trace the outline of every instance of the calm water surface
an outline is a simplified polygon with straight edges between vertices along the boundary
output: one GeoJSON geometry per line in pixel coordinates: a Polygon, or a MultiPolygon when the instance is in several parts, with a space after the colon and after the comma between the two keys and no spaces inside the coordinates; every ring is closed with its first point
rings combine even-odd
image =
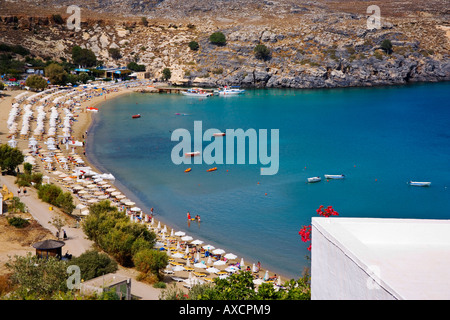
{"type": "Polygon", "coordinates": [[[392,87],[335,89],[327,90],[249,90],[243,95],[231,97],[192,98],[174,94],[130,94],[100,105],[87,141],[87,153],[91,161],[103,171],[112,173],[116,178],[116,184],[130,192],[130,197],[147,212],[154,207],[157,218],[173,227],[253,262],[261,261],[262,267],[295,278],[300,276],[304,267],[309,266],[307,244],[302,242],[298,233],[301,226],[309,224],[318,207],[332,205],[341,217],[409,218],[449,219],[450,212],[450,82],[392,87]],[[183,128],[189,130],[193,137],[193,125],[196,120],[202,121],[203,129],[216,128],[223,131],[227,129],[279,129],[279,172],[272,176],[260,176],[260,164],[221,164],[175,165],[171,160],[171,150],[178,142],[171,141],[172,130],[183,128]],[[307,184],[306,178],[326,174],[346,174],[346,179],[307,184]],[[407,185],[410,180],[433,182],[431,188],[420,188],[407,185]],[[202,217],[202,224],[186,222],[186,211],[202,217]],[[142,114],[141,119],[131,119],[131,114],[142,114]],[[219,168],[214,172],[206,172],[212,165],[219,168]],[[192,167],[191,173],[183,173],[187,167],[192,167]]]}

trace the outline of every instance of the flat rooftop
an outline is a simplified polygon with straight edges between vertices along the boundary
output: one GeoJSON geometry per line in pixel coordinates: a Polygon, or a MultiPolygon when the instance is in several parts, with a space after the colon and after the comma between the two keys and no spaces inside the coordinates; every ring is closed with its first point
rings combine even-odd
{"type": "Polygon", "coordinates": [[[399,299],[416,300],[450,299],[450,220],[404,219],[358,218],[348,218],[338,217],[324,218],[314,217],[312,221],[313,226],[331,241],[349,257],[366,270],[372,270],[375,275],[376,281],[399,299]]]}

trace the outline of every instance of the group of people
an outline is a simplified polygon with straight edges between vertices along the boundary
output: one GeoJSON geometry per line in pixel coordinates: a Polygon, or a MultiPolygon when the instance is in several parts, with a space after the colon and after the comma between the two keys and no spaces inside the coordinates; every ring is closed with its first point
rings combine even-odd
{"type": "MultiPolygon", "coordinates": [[[[187,219],[188,221],[192,220],[192,218],[189,211],[188,213],[187,211],[187,219]]],[[[199,223],[200,221],[201,220],[199,215],[197,214],[194,219],[198,221],[199,223]]]]}
{"type": "MultiPolygon", "coordinates": [[[[63,239],[66,240],[68,239],[67,235],[65,230],[63,228],[62,232],[63,230],[63,239]]],[[[56,234],[57,239],[59,239],[59,231],[57,231],[56,234]]]]}

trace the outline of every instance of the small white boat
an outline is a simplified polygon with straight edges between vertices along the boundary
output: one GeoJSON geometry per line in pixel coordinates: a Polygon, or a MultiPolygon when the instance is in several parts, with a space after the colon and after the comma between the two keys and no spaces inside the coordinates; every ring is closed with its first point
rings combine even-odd
{"type": "Polygon", "coordinates": [[[196,156],[200,155],[200,151],[194,151],[196,152],[191,152],[185,153],[185,156],[188,157],[196,156]]]}
{"type": "Polygon", "coordinates": [[[412,186],[414,186],[427,187],[431,185],[431,182],[423,182],[411,181],[408,183],[412,186]]]}
{"type": "Polygon", "coordinates": [[[200,89],[196,88],[192,88],[185,91],[181,91],[182,94],[186,96],[199,97],[209,97],[213,95],[213,93],[200,89]]]}
{"type": "Polygon", "coordinates": [[[225,136],[225,133],[221,132],[217,133],[213,133],[213,136],[217,137],[221,136],[225,136]]]}
{"type": "Polygon", "coordinates": [[[234,88],[229,88],[226,86],[224,87],[214,91],[215,94],[222,95],[233,95],[245,93],[245,91],[244,89],[234,88]]]}
{"type": "Polygon", "coordinates": [[[336,175],[332,175],[326,174],[324,175],[326,179],[344,179],[345,177],[346,176],[342,174],[336,175]]]}
{"type": "Polygon", "coordinates": [[[308,183],[320,182],[321,180],[321,178],[319,177],[311,177],[307,179],[308,183]]]}

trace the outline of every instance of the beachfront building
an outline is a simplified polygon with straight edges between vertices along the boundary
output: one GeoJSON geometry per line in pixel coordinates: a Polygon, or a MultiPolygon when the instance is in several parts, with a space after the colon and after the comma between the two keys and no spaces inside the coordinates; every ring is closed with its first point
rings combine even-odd
{"type": "Polygon", "coordinates": [[[311,298],[315,300],[329,299],[362,300],[414,300],[450,299],[450,274],[448,270],[450,263],[450,220],[357,218],[331,217],[333,218],[312,218],[311,281],[311,298]]]}
{"type": "Polygon", "coordinates": [[[81,283],[81,294],[90,294],[95,293],[100,294],[103,292],[114,290],[113,291],[117,294],[121,300],[131,300],[131,278],[126,277],[115,274],[110,273],[81,283]]]}

